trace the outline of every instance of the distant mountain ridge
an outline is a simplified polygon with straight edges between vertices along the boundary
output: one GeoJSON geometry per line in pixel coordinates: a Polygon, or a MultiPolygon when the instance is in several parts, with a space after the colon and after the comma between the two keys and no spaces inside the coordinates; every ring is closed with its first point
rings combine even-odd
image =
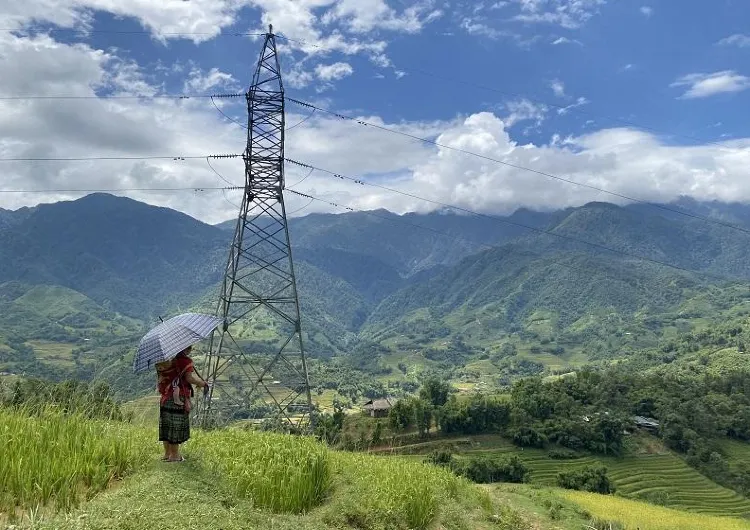
{"type": "MultiPolygon", "coordinates": [[[[650,334],[644,315],[667,315],[718,281],[603,250],[604,246],[695,270],[744,279],[750,278],[750,234],[639,203],[623,207],[596,202],[549,213],[522,209],[507,217],[493,218],[443,212],[399,215],[385,211],[313,214],[290,220],[290,232],[297,268],[304,323],[313,355],[348,354],[358,341],[368,341],[394,353],[441,347],[445,341],[466,344],[471,355],[490,350],[512,336],[522,354],[529,340],[547,340],[550,352],[575,346],[580,356],[592,355],[582,345],[592,340],[605,341],[609,328],[591,320],[596,315],[616,314],[620,326],[631,325],[643,334],[650,334]],[[550,233],[542,233],[518,226],[527,225],[550,233]],[[588,240],[599,248],[569,239],[588,240]]],[[[201,306],[213,311],[235,220],[211,226],[179,212],[105,194],[93,194],[79,199],[14,211],[0,210],[0,285],[10,282],[63,287],[87,297],[99,308],[146,322],[179,309],[201,306]]],[[[703,203],[682,199],[668,208],[680,208],[750,227],[750,205],[703,203]]],[[[251,324],[261,336],[272,337],[273,325],[259,321],[251,324]]]]}

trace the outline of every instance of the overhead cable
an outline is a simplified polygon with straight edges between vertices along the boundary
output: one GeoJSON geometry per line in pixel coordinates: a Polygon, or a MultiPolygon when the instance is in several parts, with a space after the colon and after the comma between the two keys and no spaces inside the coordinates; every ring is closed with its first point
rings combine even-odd
{"type": "Polygon", "coordinates": [[[224,155],[166,155],[160,156],[156,155],[152,156],[147,155],[143,156],[103,156],[59,157],[1,157],[0,161],[4,162],[59,161],[97,161],[101,160],[112,161],[135,160],[166,160],[181,161],[191,159],[220,158],[235,158],[243,156],[239,154],[226,154],[224,155]]]}
{"type": "Polygon", "coordinates": [[[433,140],[408,133],[342,114],[293,98],[286,98],[291,102],[303,107],[317,110],[339,118],[343,120],[350,121],[366,127],[374,128],[382,131],[399,135],[415,140],[460,153],[523,171],[530,172],[548,178],[593,190],[630,201],[648,205],[652,207],[734,229],[750,234],[748,229],[729,223],[673,208],[645,200],[632,197],[618,192],[614,192],[600,187],[569,179],[543,171],[519,165],[461,148],[452,146],[433,140]]]}
{"type": "Polygon", "coordinates": [[[659,265],[694,274],[702,275],[725,281],[748,281],[741,278],[731,278],[702,271],[698,271],[627,251],[613,248],[602,244],[589,241],[572,236],[510,220],[500,216],[478,212],[470,209],[431,199],[386,186],[343,175],[329,170],[291,159],[285,157],[285,161],[303,168],[312,169],[343,180],[348,180],[360,185],[370,186],[458,211],[493,220],[498,222],[523,228],[532,231],[571,241],[602,250],[653,263],[659,265]]]}

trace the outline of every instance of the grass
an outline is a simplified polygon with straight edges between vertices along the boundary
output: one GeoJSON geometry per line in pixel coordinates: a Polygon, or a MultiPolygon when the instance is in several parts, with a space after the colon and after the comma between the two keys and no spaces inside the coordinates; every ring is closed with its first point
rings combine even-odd
{"type": "Polygon", "coordinates": [[[66,415],[51,409],[31,415],[0,408],[0,436],[4,442],[0,446],[0,510],[14,519],[17,510],[28,510],[47,505],[66,510],[77,505],[85,493],[89,495],[105,489],[112,480],[122,477],[136,469],[148,458],[147,439],[148,431],[134,429],[123,423],[88,420],[79,415],[66,415]]]}
{"type": "Polygon", "coordinates": [[[681,530],[710,530],[714,529],[729,530],[750,530],[750,521],[733,518],[690,513],[663,507],[651,505],[615,496],[607,496],[584,492],[574,491],[560,491],[559,496],[573,502],[588,512],[597,520],[603,523],[609,522],[618,523],[626,529],[671,530],[679,528],[681,530]]]}
{"type": "MultiPolygon", "coordinates": [[[[333,451],[310,438],[233,429],[204,432],[196,430],[184,449],[187,460],[181,464],[159,462],[155,431],[131,424],[89,420],[49,410],[33,415],[0,408],[0,432],[8,442],[0,447],[0,483],[5,502],[3,511],[23,507],[26,518],[18,528],[78,530],[165,528],[178,524],[186,530],[212,528],[228,530],[270,528],[277,530],[307,530],[356,528],[362,530],[482,530],[581,529],[585,524],[613,522],[616,528],[750,530],[748,521],[687,513],[611,496],[602,496],[529,485],[491,485],[479,487],[439,467],[426,465],[414,459],[333,451]]],[[[505,451],[508,443],[497,437],[478,437],[478,445],[488,451],[505,451]]]]}
{"type": "Polygon", "coordinates": [[[442,513],[446,515],[445,508],[463,502],[471,506],[487,505],[487,500],[466,481],[442,469],[398,458],[368,456],[342,452],[335,454],[338,479],[338,496],[326,521],[335,524],[345,523],[360,528],[377,528],[380,523],[386,528],[398,528],[425,529],[442,513]]]}
{"type": "Polygon", "coordinates": [[[0,491],[2,495],[0,522],[15,522],[38,529],[119,528],[124,529],[165,528],[179,521],[183,528],[275,528],[280,529],[357,528],[364,530],[425,530],[429,528],[529,530],[523,516],[507,506],[495,506],[487,493],[444,469],[399,459],[333,451],[313,439],[238,429],[227,429],[205,432],[196,429],[183,450],[187,460],[180,464],[161,462],[155,429],[127,423],[93,420],[48,409],[36,414],[0,408],[0,433],[5,443],[0,448],[0,491]]]}
{"type": "Polygon", "coordinates": [[[321,503],[330,485],[331,469],[329,453],[326,448],[312,439],[299,437],[291,438],[287,436],[273,433],[250,433],[235,429],[198,434],[189,449],[202,466],[225,477],[225,481],[236,496],[250,499],[254,506],[276,513],[297,513],[306,512],[321,503]]]}

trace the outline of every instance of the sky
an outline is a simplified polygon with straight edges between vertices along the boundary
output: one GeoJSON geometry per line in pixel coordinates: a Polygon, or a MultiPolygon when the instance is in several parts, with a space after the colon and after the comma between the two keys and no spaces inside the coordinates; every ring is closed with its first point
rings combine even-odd
{"type": "Polygon", "coordinates": [[[0,208],[11,209],[79,197],[91,190],[108,190],[152,204],[174,208],[211,224],[236,217],[241,192],[204,189],[243,182],[243,166],[239,159],[205,160],[206,155],[243,152],[247,133],[235,121],[247,122],[242,98],[215,100],[220,112],[208,98],[162,99],[151,96],[241,93],[248,89],[263,42],[269,23],[276,34],[286,95],[373,124],[437,142],[440,147],[286,102],[286,156],[316,167],[403,192],[398,193],[286,164],[287,188],[315,197],[314,201],[286,192],[290,215],[384,208],[398,213],[429,212],[446,203],[486,213],[508,214],[521,207],[546,210],[602,201],[624,204],[623,196],[666,203],[685,195],[701,200],[750,202],[750,119],[750,3],[744,0],[514,0],[475,2],[448,0],[118,0],[0,0],[0,208]],[[8,161],[2,158],[144,157],[167,156],[166,160],[8,161]],[[41,99],[37,96],[90,96],[84,99],[41,99]],[[160,191],[153,188],[187,188],[180,191],[160,191]],[[141,98],[101,98],[115,95],[141,98]]]}

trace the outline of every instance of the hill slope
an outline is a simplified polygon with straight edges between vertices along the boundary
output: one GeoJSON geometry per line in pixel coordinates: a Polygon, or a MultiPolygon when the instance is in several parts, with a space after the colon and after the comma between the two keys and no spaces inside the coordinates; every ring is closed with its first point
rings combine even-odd
{"type": "MultiPolygon", "coordinates": [[[[547,214],[522,210],[500,220],[441,212],[399,216],[384,211],[310,215],[290,221],[307,340],[314,355],[327,356],[355,351],[377,362],[377,348],[391,368],[406,361],[415,365],[466,366],[470,372],[538,371],[540,366],[564,369],[597,358],[617,356],[652,345],[669,330],[679,328],[683,331],[706,325],[715,306],[691,302],[716,280],[602,250],[602,245],[688,268],[744,278],[750,276],[750,251],[741,232],[643,205],[620,207],[602,203],[547,214]],[[541,227],[559,236],[535,233],[512,223],[541,227]],[[519,368],[507,365],[503,359],[527,363],[519,368]],[[595,247],[571,241],[570,237],[591,241],[595,247]]],[[[152,324],[157,317],[193,307],[212,312],[232,231],[205,224],[177,212],[103,194],[94,194],[79,200],[2,213],[3,224],[0,230],[0,280],[63,286],[86,296],[103,308],[152,324]]],[[[739,224],[750,220],[749,208],[738,205],[687,205],[739,224]]],[[[274,339],[273,323],[263,314],[247,324],[247,332],[261,342],[274,339]]]]}

